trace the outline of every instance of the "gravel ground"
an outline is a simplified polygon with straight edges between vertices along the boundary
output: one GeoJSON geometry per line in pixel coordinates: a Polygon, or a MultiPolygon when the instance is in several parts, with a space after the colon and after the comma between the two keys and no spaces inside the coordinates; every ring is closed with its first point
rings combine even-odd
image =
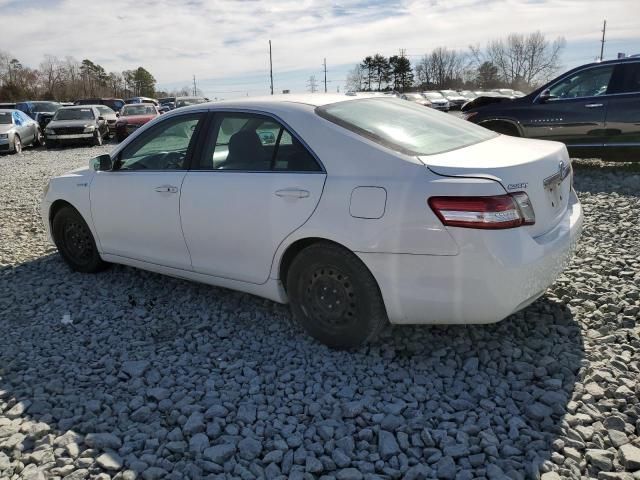
{"type": "Polygon", "coordinates": [[[45,239],[36,205],[48,177],[85,164],[88,158],[109,150],[107,146],[49,152],[29,149],[20,156],[0,156],[0,478],[132,479],[231,478],[391,478],[489,479],[562,478],[640,479],[640,217],[640,173],[600,164],[577,170],[575,183],[585,209],[585,229],[576,256],[563,275],[537,303],[495,326],[389,327],[377,343],[354,352],[334,352],[312,341],[293,323],[287,307],[241,293],[205,286],[118,266],[96,276],[71,273],[45,239]]]}

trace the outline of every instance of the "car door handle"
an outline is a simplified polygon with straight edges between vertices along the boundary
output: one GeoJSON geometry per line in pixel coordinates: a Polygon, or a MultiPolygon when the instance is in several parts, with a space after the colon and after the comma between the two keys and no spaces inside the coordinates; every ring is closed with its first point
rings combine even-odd
{"type": "Polygon", "coordinates": [[[594,103],[590,104],[586,104],[585,107],[586,108],[598,108],[603,107],[603,104],[601,103],[594,103]]]}
{"type": "Polygon", "coordinates": [[[178,187],[170,185],[163,185],[155,188],[155,191],[159,193],[177,193],[178,189],[178,187]]]}
{"type": "Polygon", "coordinates": [[[299,198],[306,198],[310,196],[310,192],[306,190],[294,188],[286,188],[288,189],[283,189],[275,191],[275,195],[280,197],[299,198]]]}

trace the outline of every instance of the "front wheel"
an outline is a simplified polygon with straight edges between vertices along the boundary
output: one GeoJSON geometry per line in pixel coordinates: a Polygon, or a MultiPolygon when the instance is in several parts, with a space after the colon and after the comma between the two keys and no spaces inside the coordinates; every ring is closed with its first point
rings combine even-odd
{"type": "Polygon", "coordinates": [[[375,279],[368,269],[356,255],[344,248],[330,243],[318,243],[305,248],[295,257],[287,274],[287,291],[294,316],[308,333],[321,342],[333,348],[354,348],[374,339],[388,322],[385,308],[379,288],[375,279]]]}
{"type": "Polygon", "coordinates": [[[22,151],[22,145],[20,137],[17,135],[15,135],[14,138],[14,151],[16,154],[20,154],[22,151]]]}
{"type": "Polygon", "coordinates": [[[38,128],[36,133],[36,137],[34,141],[34,145],[37,146],[42,146],[44,142],[44,137],[42,131],[38,128]]]}
{"type": "Polygon", "coordinates": [[[93,273],[104,269],[108,264],[101,259],[97,249],[95,241],[91,232],[88,226],[78,211],[71,207],[67,206],[62,208],[55,214],[52,224],[52,235],[55,243],[64,261],[70,266],[72,270],[85,273],[93,273]]]}
{"type": "Polygon", "coordinates": [[[98,130],[97,129],[95,135],[94,133],[93,145],[96,146],[102,146],[103,142],[103,137],[100,131],[98,130]]]}

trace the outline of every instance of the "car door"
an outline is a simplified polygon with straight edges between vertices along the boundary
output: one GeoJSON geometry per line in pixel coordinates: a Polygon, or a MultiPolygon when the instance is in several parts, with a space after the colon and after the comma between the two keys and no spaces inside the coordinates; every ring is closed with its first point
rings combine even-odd
{"type": "Polygon", "coordinates": [[[630,148],[636,152],[637,159],[640,148],[640,60],[637,61],[626,61],[617,65],[613,75],[605,126],[607,135],[605,142],[605,148],[607,152],[620,149],[620,153],[627,153],[630,148]]]}
{"type": "Polygon", "coordinates": [[[113,171],[97,171],[91,185],[91,212],[101,247],[104,253],[175,268],[191,270],[191,262],[181,229],[179,210],[182,185],[186,172],[186,164],[193,149],[205,112],[173,116],[157,124],[128,143],[115,157],[113,171]]]}
{"type": "Polygon", "coordinates": [[[25,134],[28,139],[28,144],[33,144],[36,140],[38,132],[38,126],[37,122],[29,117],[25,114],[21,112],[17,112],[21,118],[22,124],[25,134]]]}
{"type": "Polygon", "coordinates": [[[287,236],[306,222],[318,204],[324,185],[325,173],[319,161],[289,127],[268,115],[236,112],[220,112],[214,114],[206,146],[184,179],[180,206],[183,232],[191,255],[194,272],[259,284],[267,281],[276,249],[287,236]]]}
{"type": "Polygon", "coordinates": [[[16,132],[20,138],[21,142],[23,146],[27,146],[33,142],[33,135],[31,123],[31,119],[19,111],[15,111],[13,115],[16,132]]]}
{"type": "Polygon", "coordinates": [[[605,129],[604,125],[608,100],[606,93],[614,69],[614,65],[604,65],[584,69],[562,78],[547,90],[548,95],[542,95],[537,98],[528,110],[526,117],[521,123],[527,137],[561,141],[570,146],[599,147],[603,146],[605,135],[605,129]]]}

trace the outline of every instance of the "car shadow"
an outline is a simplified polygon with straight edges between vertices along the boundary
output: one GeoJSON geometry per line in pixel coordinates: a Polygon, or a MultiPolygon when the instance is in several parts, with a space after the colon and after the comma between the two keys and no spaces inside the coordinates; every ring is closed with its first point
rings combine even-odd
{"type": "Polygon", "coordinates": [[[306,468],[305,461],[289,453],[260,461],[268,452],[285,447],[298,451],[301,446],[334,463],[390,478],[426,478],[468,470],[475,476],[499,477],[499,471],[512,478],[535,477],[545,459],[549,461],[584,355],[581,331],[568,308],[551,292],[526,309],[495,325],[388,327],[374,344],[355,351],[333,351],[313,341],[294,323],[287,307],[257,297],[115,265],[97,276],[72,273],[55,254],[0,270],[0,432],[16,427],[18,437],[0,437],[0,450],[17,459],[53,447],[55,456],[73,459],[50,463],[50,474],[58,474],[65,462],[83,466],[91,476],[105,470],[95,461],[103,451],[116,450],[125,467],[140,471],[153,466],[166,473],[174,469],[189,478],[225,472],[234,476],[249,468],[258,478],[272,460],[285,475],[306,468]],[[231,444],[238,448],[243,435],[259,439],[257,461],[240,452],[218,466],[191,446],[195,434],[205,432],[209,445],[231,444]],[[92,433],[115,434],[99,442],[92,433]],[[333,451],[338,449],[347,455],[346,461],[333,451]]]}

